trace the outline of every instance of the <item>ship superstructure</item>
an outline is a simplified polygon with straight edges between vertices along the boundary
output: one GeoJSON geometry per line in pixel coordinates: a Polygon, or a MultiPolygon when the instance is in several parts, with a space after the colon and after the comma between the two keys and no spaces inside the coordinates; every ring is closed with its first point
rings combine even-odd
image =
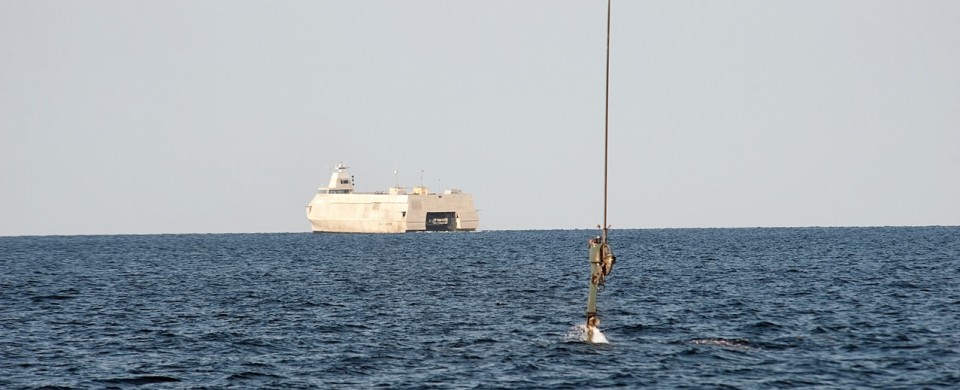
{"type": "Polygon", "coordinates": [[[332,174],[327,187],[321,187],[306,208],[306,213],[314,232],[371,233],[399,233],[421,231],[476,231],[479,226],[479,217],[473,202],[472,195],[456,189],[450,189],[440,193],[432,193],[422,184],[409,190],[398,185],[385,192],[362,193],[354,191],[354,178],[348,172],[348,167],[339,162],[332,174]]]}

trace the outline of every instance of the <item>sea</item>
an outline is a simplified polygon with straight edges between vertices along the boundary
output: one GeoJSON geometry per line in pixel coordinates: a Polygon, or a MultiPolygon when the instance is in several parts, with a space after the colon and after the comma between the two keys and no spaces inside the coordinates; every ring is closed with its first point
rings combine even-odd
{"type": "Polygon", "coordinates": [[[0,389],[170,388],[272,388],[577,389],[610,388],[765,389],[960,389],[960,227],[870,227],[860,228],[612,229],[608,237],[618,260],[597,300],[604,343],[584,342],[583,331],[589,276],[587,242],[599,232],[589,230],[489,231],[471,233],[345,234],[203,234],[0,237],[0,389]]]}

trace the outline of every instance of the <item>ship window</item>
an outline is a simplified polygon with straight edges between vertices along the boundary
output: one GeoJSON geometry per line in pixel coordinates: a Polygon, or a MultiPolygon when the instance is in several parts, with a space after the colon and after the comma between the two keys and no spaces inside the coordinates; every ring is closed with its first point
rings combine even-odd
{"type": "Polygon", "coordinates": [[[347,179],[341,179],[340,182],[340,184],[349,184],[349,180],[347,179]]]}

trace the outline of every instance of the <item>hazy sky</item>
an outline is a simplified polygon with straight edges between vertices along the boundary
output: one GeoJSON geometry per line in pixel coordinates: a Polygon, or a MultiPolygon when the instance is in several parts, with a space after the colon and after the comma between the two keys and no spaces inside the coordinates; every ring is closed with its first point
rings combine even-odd
{"type": "MultiPolygon", "coordinates": [[[[310,231],[304,208],[340,160],[350,165],[361,191],[381,190],[393,185],[396,166],[402,186],[423,183],[433,189],[455,187],[474,194],[483,230],[591,228],[601,221],[604,71],[606,0],[364,1],[0,1],[0,235],[310,231]]],[[[959,1],[613,1],[610,124],[610,222],[614,228],[881,225],[960,225],[960,9],[959,1]]]]}

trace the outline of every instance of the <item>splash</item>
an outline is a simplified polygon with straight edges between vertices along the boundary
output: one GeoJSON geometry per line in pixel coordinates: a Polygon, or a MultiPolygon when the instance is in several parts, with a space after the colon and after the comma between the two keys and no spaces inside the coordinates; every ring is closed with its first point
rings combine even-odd
{"type": "Polygon", "coordinates": [[[571,328],[564,337],[564,342],[586,342],[596,344],[605,344],[610,343],[602,332],[601,332],[599,328],[594,328],[592,332],[588,332],[587,326],[584,324],[578,324],[571,328]]]}

